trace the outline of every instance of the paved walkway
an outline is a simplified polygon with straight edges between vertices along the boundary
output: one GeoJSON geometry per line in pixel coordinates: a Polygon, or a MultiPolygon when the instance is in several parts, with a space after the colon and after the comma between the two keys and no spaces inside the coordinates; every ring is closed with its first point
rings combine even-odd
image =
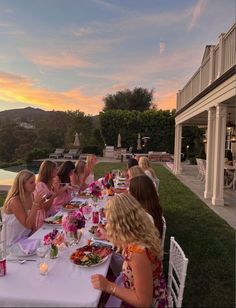
{"type": "MultiPolygon", "coordinates": [[[[232,227],[236,230],[236,190],[230,189],[224,189],[224,199],[225,203],[224,206],[215,206],[211,204],[211,199],[204,199],[204,182],[197,178],[198,174],[197,166],[193,165],[190,165],[186,163],[182,163],[182,173],[176,176],[180,181],[192,191],[211,209],[219,216],[223,219],[232,227]]],[[[173,166],[171,163],[166,164],[167,168],[171,171],[173,166]]]]}

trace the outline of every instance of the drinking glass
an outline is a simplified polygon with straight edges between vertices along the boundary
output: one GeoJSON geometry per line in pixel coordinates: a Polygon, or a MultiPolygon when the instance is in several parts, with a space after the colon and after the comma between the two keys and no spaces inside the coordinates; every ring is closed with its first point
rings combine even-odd
{"type": "Polygon", "coordinates": [[[50,247],[50,245],[42,245],[38,247],[36,251],[37,256],[41,259],[39,263],[39,264],[43,262],[44,262],[45,257],[49,251],[50,247]]]}
{"type": "Polygon", "coordinates": [[[88,205],[83,206],[82,211],[84,216],[86,220],[90,220],[91,218],[92,210],[92,206],[90,204],[86,204],[88,205]]]}

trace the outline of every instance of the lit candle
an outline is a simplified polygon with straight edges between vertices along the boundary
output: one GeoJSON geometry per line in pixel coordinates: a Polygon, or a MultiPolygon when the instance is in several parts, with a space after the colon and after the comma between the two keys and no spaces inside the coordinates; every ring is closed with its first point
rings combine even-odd
{"type": "Polygon", "coordinates": [[[46,275],[48,272],[48,264],[44,262],[42,263],[40,263],[39,268],[41,276],[42,275],[46,275]]]}

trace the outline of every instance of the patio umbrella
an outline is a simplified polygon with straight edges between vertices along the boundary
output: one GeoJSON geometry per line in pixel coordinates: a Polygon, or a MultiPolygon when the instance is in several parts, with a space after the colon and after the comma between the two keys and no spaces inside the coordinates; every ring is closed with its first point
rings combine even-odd
{"type": "Polygon", "coordinates": [[[119,132],[118,137],[117,144],[117,148],[121,148],[121,136],[119,132]]]}
{"type": "Polygon", "coordinates": [[[79,135],[76,131],[75,135],[74,144],[74,146],[79,147],[80,147],[80,144],[79,135]]]}
{"type": "Polygon", "coordinates": [[[141,136],[139,132],[138,136],[137,145],[137,150],[141,150],[142,149],[141,144],[141,136]]]}

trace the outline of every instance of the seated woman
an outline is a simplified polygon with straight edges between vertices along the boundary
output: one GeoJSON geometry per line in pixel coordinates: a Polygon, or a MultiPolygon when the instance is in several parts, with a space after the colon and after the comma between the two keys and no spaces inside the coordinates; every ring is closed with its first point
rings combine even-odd
{"type": "Polygon", "coordinates": [[[73,189],[71,185],[70,179],[73,173],[74,173],[75,167],[74,163],[70,161],[64,161],[66,162],[62,163],[58,170],[57,174],[53,179],[53,190],[56,195],[54,199],[53,199],[51,211],[55,214],[56,213],[61,209],[62,205],[63,205],[71,201],[72,198],[71,193],[73,189]]]}
{"type": "Polygon", "coordinates": [[[158,307],[168,307],[166,287],[163,272],[163,267],[162,263],[163,255],[159,233],[153,224],[150,224],[150,220],[141,206],[135,198],[129,194],[121,194],[115,196],[107,202],[105,211],[107,222],[106,227],[108,239],[123,252],[124,261],[122,270],[123,280],[123,286],[119,286],[98,273],[91,276],[91,281],[94,288],[99,289],[105,292],[113,295],[121,299],[125,306],[158,307]]]}
{"type": "Polygon", "coordinates": [[[86,163],[84,179],[85,184],[89,185],[90,184],[93,182],[94,182],[94,173],[93,169],[96,163],[96,156],[93,154],[89,154],[86,159],[86,163]]]}
{"type": "Polygon", "coordinates": [[[27,238],[36,228],[36,219],[37,213],[42,207],[43,199],[42,194],[37,194],[33,195],[35,188],[35,175],[31,171],[25,170],[21,170],[17,175],[14,180],[13,184],[8,193],[2,208],[2,218],[3,222],[6,222],[6,242],[7,248],[21,239],[27,238]]]}
{"type": "Polygon", "coordinates": [[[141,175],[134,177],[130,180],[129,191],[132,196],[138,201],[147,213],[147,214],[151,215],[151,219],[160,233],[160,237],[162,238],[163,229],[163,225],[162,214],[163,213],[162,209],[160,205],[159,198],[155,187],[152,180],[146,175],[144,174],[145,175],[141,175]]]}
{"type": "Polygon", "coordinates": [[[144,170],[145,174],[151,178],[157,190],[158,193],[159,188],[159,184],[160,182],[156,175],[155,171],[151,168],[149,160],[147,157],[140,157],[139,162],[139,166],[144,170]]]}
{"type": "Polygon", "coordinates": [[[53,192],[53,179],[56,177],[57,173],[57,167],[56,163],[50,160],[46,160],[41,163],[39,170],[39,172],[36,183],[35,192],[33,193],[41,193],[45,196],[43,207],[38,213],[36,219],[36,228],[40,228],[41,227],[43,223],[45,218],[51,215],[53,211],[51,211],[51,209],[53,201],[57,194],[53,192]]]}
{"type": "Polygon", "coordinates": [[[129,168],[127,172],[129,181],[134,177],[141,175],[145,175],[145,173],[143,169],[137,165],[134,166],[130,167],[132,168],[129,168]]]}
{"type": "Polygon", "coordinates": [[[71,178],[70,176],[72,186],[74,186],[80,188],[80,190],[82,190],[86,189],[88,185],[86,183],[85,185],[84,177],[85,179],[85,174],[86,162],[83,160],[78,160],[75,165],[75,169],[73,175],[72,173],[71,178]]]}

